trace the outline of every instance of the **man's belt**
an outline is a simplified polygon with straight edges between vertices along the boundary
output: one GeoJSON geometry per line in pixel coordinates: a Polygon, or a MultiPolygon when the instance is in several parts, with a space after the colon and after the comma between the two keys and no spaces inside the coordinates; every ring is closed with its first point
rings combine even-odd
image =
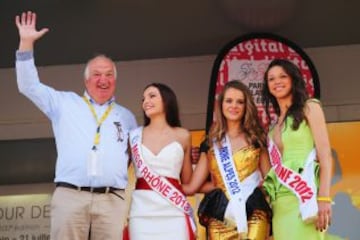
{"type": "Polygon", "coordinates": [[[80,191],[84,191],[92,193],[98,193],[100,194],[111,193],[115,195],[124,200],[125,199],[114,191],[125,190],[112,187],[82,187],[74,185],[69,183],[63,182],[57,182],[56,185],[56,187],[63,187],[72,189],[80,191]]]}

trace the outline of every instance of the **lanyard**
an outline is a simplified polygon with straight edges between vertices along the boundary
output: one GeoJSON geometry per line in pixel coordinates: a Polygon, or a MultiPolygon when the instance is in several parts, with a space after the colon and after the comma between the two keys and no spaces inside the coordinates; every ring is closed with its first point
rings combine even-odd
{"type": "Polygon", "coordinates": [[[114,102],[111,103],[106,110],[100,119],[99,119],[93,106],[88,99],[84,95],[83,98],[85,102],[86,102],[89,108],[95,119],[97,124],[96,133],[94,139],[94,146],[93,144],[92,150],[97,150],[97,147],[100,141],[100,129],[102,124],[106,119],[109,115],[114,106],[114,102]]]}

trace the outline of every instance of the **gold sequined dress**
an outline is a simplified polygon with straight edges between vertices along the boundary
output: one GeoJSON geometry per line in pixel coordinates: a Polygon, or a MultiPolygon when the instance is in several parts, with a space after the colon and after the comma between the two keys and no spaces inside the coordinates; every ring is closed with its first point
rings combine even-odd
{"type": "MultiPolygon", "coordinates": [[[[238,236],[240,235],[237,231],[236,226],[232,224],[226,224],[223,222],[215,219],[211,219],[208,226],[208,239],[215,240],[245,239],[258,240],[265,240],[269,233],[270,225],[268,220],[270,216],[269,211],[263,209],[269,209],[268,205],[264,206],[255,206],[260,202],[267,202],[263,200],[265,197],[262,193],[261,196],[263,201],[254,201],[251,205],[256,207],[249,216],[248,206],[249,200],[247,203],[248,227],[248,232],[247,236],[238,236]]],[[[239,177],[239,180],[242,181],[253,173],[258,170],[259,163],[260,149],[252,146],[248,146],[237,151],[232,156],[235,163],[236,171],[239,177]]],[[[213,150],[211,149],[208,151],[209,167],[212,179],[216,187],[222,189],[225,193],[228,199],[230,195],[227,193],[225,184],[223,181],[213,150]]]]}

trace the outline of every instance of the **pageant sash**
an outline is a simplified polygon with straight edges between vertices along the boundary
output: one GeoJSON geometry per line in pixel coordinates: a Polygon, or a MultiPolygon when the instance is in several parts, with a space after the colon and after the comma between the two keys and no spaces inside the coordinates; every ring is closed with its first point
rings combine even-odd
{"type": "Polygon", "coordinates": [[[270,159],[271,165],[280,183],[286,187],[295,194],[299,201],[299,208],[303,221],[308,222],[312,220],[317,217],[318,208],[316,198],[316,190],[314,170],[315,166],[314,167],[315,162],[314,161],[316,157],[316,152],[315,148],[310,152],[306,160],[303,172],[300,174],[293,170],[287,167],[282,164],[282,159],[281,154],[274,142],[269,138],[268,144],[269,142],[268,148],[270,159]]]}
{"type": "Polygon", "coordinates": [[[248,198],[259,184],[260,182],[260,175],[258,171],[256,171],[241,182],[238,177],[234,161],[233,162],[231,147],[229,139],[227,135],[226,135],[222,142],[220,149],[214,139],[214,152],[221,175],[231,199],[230,200],[227,208],[225,214],[225,219],[234,219],[237,227],[237,231],[241,233],[248,233],[247,221],[246,206],[246,202],[248,198]]]}
{"type": "Polygon", "coordinates": [[[138,170],[144,179],[153,191],[157,192],[160,196],[164,198],[174,206],[181,210],[185,213],[187,223],[190,225],[189,233],[190,239],[195,239],[196,233],[196,226],[195,221],[193,216],[193,212],[192,208],[185,195],[165,178],[159,175],[148,166],[145,161],[142,155],[140,148],[142,141],[142,127],[140,127],[130,132],[130,142],[132,157],[135,166],[138,170]]]}

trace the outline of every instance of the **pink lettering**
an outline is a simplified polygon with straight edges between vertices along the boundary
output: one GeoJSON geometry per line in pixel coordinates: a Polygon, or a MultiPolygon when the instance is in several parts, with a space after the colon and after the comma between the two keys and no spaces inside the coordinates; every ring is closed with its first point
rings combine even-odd
{"type": "Polygon", "coordinates": [[[162,181],[160,181],[158,187],[158,191],[161,192],[164,190],[167,184],[166,182],[162,181]]]}
{"type": "Polygon", "coordinates": [[[140,158],[137,144],[132,147],[132,152],[135,163],[137,163],[140,158]]]}
{"type": "Polygon", "coordinates": [[[156,177],[152,179],[150,183],[150,185],[153,187],[151,188],[155,188],[159,185],[160,181],[160,178],[158,177],[156,177]]]}
{"type": "Polygon", "coordinates": [[[313,195],[313,193],[314,192],[310,191],[305,195],[306,194],[301,195],[301,199],[303,203],[306,201],[311,199],[313,195]]]}
{"type": "Polygon", "coordinates": [[[140,158],[139,161],[136,162],[137,169],[138,168],[140,168],[143,164],[143,162],[140,158]]]}
{"type": "Polygon", "coordinates": [[[148,172],[148,168],[146,166],[142,169],[141,173],[143,176],[147,174],[148,172]]]}
{"type": "Polygon", "coordinates": [[[147,172],[146,176],[145,174],[144,176],[143,174],[145,181],[150,182],[151,182],[154,177],[155,176],[150,173],[152,172],[147,172]]]}
{"type": "Polygon", "coordinates": [[[292,171],[291,170],[287,170],[285,175],[283,181],[286,183],[292,174],[292,171]]]}
{"type": "Polygon", "coordinates": [[[295,174],[294,180],[289,183],[289,186],[293,189],[295,189],[295,187],[300,180],[301,180],[300,176],[296,175],[295,174]]]}
{"type": "Polygon", "coordinates": [[[168,195],[170,192],[171,187],[170,186],[166,184],[166,185],[162,192],[161,192],[164,196],[168,196],[168,195]]]}
{"type": "Polygon", "coordinates": [[[312,190],[311,189],[311,188],[306,185],[304,189],[301,191],[299,191],[299,194],[302,195],[307,192],[312,190]]]}
{"type": "Polygon", "coordinates": [[[272,164],[275,165],[281,164],[281,160],[280,156],[278,152],[275,148],[275,146],[273,146],[270,153],[272,161],[272,164]]]}
{"type": "Polygon", "coordinates": [[[279,174],[282,169],[282,166],[280,165],[276,165],[275,170],[276,175],[280,175],[279,174]]]}
{"type": "Polygon", "coordinates": [[[286,173],[287,173],[288,169],[287,169],[283,167],[283,169],[282,167],[278,175],[279,178],[284,181],[286,173]]]}
{"type": "Polygon", "coordinates": [[[301,200],[303,203],[308,200],[312,198],[313,194],[312,190],[311,189],[307,184],[305,181],[303,181],[300,175],[295,175],[294,179],[289,183],[289,187],[290,187],[300,196],[301,200]]]}
{"type": "Polygon", "coordinates": [[[295,188],[295,191],[299,193],[299,192],[305,188],[307,184],[305,183],[307,182],[302,181],[301,180],[295,188]]]}

